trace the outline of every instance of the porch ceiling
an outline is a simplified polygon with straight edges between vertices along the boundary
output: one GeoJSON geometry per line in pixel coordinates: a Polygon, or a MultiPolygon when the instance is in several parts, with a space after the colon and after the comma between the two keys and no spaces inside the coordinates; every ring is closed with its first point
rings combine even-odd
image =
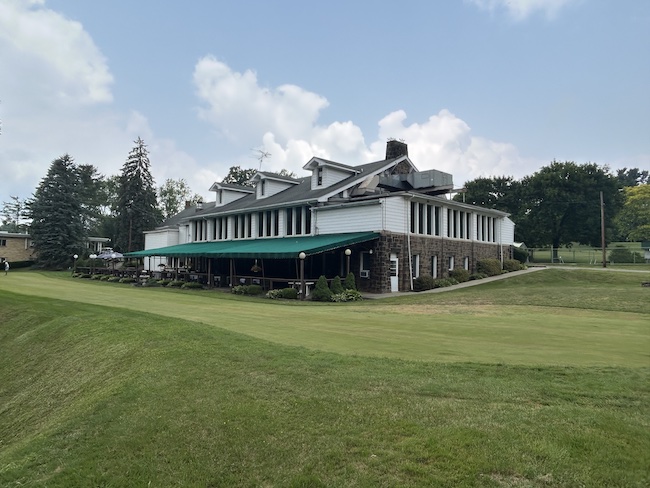
{"type": "Polygon", "coordinates": [[[270,238],[247,240],[200,242],[189,243],[154,249],[125,253],[124,257],[139,257],[156,256],[179,257],[244,258],[282,259],[297,258],[299,253],[303,252],[308,256],[351,245],[372,240],[380,236],[377,232],[359,232],[357,233],[348,233],[298,237],[270,238]]]}

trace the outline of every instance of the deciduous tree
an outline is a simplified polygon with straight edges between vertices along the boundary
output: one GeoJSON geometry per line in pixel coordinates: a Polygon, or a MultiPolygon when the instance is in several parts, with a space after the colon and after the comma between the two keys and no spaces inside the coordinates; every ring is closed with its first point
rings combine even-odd
{"type": "Polygon", "coordinates": [[[28,213],[26,205],[26,200],[22,199],[17,196],[10,196],[11,202],[3,202],[2,210],[0,214],[2,218],[2,229],[9,232],[26,232],[28,227],[27,223],[28,217],[28,213]]]}
{"type": "Polygon", "coordinates": [[[625,197],[625,202],[623,207],[616,217],[616,221],[620,233],[623,238],[628,241],[650,241],[650,184],[643,184],[638,186],[626,187],[624,191],[625,197]]]}
{"type": "Polygon", "coordinates": [[[164,219],[166,219],[175,215],[182,210],[186,201],[195,204],[203,199],[199,194],[192,194],[192,191],[186,180],[181,178],[176,180],[172,179],[167,179],[158,189],[158,205],[164,219]]]}

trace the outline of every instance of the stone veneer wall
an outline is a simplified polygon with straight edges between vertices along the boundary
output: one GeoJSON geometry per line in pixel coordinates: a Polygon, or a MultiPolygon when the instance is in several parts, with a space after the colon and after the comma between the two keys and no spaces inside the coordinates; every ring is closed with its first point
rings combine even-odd
{"type": "MultiPolygon", "coordinates": [[[[438,277],[446,277],[450,274],[447,266],[449,257],[454,256],[454,267],[463,267],[463,258],[469,257],[469,272],[475,272],[477,260],[488,258],[501,259],[501,248],[499,244],[444,238],[437,236],[428,237],[417,235],[410,235],[410,255],[420,255],[420,276],[432,275],[432,256],[438,256],[438,277]]],[[[372,293],[383,293],[390,292],[390,254],[396,254],[399,261],[399,291],[410,291],[410,270],[408,236],[403,234],[395,234],[384,232],[375,244],[370,262],[370,279],[357,279],[357,284],[360,290],[372,293]]],[[[510,259],[512,251],[510,245],[503,245],[503,259],[510,259]]]]}

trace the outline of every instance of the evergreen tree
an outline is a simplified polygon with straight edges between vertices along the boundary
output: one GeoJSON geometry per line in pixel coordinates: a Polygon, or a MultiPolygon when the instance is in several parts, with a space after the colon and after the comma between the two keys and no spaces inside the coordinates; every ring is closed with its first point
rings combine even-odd
{"type": "Polygon", "coordinates": [[[32,199],[28,203],[29,214],[32,219],[31,234],[39,265],[49,269],[60,269],[67,268],[72,262],[74,254],[78,254],[83,250],[84,232],[82,213],[82,206],[79,196],[79,174],[72,158],[66,154],[52,162],[47,174],[37,188],[32,199]]]}
{"type": "Polygon", "coordinates": [[[144,249],[144,231],[151,230],[162,220],[160,212],[157,207],[157,199],[155,186],[150,171],[150,163],[146,146],[141,138],[137,138],[135,144],[122,168],[122,172],[119,178],[116,224],[117,237],[115,243],[115,248],[121,252],[126,252],[144,249]]]}

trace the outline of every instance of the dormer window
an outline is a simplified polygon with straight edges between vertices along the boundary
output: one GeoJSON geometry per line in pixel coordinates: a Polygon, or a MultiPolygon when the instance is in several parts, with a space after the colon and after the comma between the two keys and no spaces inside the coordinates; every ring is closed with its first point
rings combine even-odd
{"type": "Polygon", "coordinates": [[[220,190],[216,193],[218,193],[218,203],[221,204],[223,203],[223,192],[224,191],[220,190]]]}
{"type": "Polygon", "coordinates": [[[317,184],[318,186],[322,186],[323,182],[323,167],[318,167],[317,170],[317,184]]]}
{"type": "Polygon", "coordinates": [[[265,190],[266,182],[263,178],[260,182],[260,192],[261,196],[265,196],[265,190]]]}

